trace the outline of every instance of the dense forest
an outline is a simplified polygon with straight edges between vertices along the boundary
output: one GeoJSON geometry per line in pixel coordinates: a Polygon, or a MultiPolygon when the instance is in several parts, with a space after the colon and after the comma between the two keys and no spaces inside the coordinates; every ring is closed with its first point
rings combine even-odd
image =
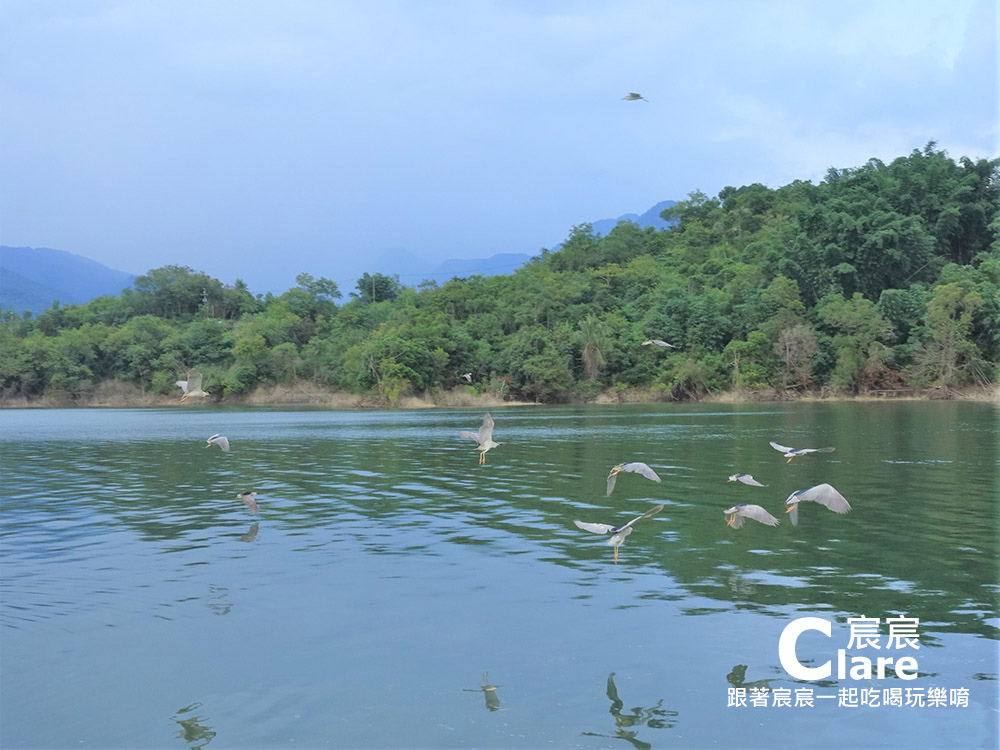
{"type": "Polygon", "coordinates": [[[345,302],[335,282],[302,273],[295,287],[280,295],[254,296],[239,279],[231,286],[190,268],[171,266],[150,270],[118,297],[100,297],[80,306],[54,306],[38,315],[0,312],[0,393],[6,401],[52,395],[81,400],[103,381],[129,382],[144,393],[180,394],[175,384],[193,366],[204,374],[204,389],[224,400],[268,384],[305,382],[372,396],[392,405],[403,394],[462,388],[503,398],[556,401],[636,390],[664,399],[694,399],[723,391],[863,393],[867,391],[995,383],[1000,350],[1000,160],[954,160],[932,143],[887,165],[874,158],[859,168],[831,169],[820,184],[797,181],[774,190],[759,184],[724,189],[713,199],[697,191],[662,214],[673,226],[664,232],[624,222],[602,237],[586,224],[574,227],[559,250],[542,253],[512,275],[460,278],[408,288],[386,274],[365,274],[345,302]],[[641,345],[650,338],[664,339],[678,349],[641,345]]]}

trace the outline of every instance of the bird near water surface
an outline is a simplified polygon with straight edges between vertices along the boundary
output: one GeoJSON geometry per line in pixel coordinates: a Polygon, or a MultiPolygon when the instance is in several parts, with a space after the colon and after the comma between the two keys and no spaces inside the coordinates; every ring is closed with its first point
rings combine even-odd
{"type": "Polygon", "coordinates": [[[224,452],[230,452],[230,445],[227,437],[220,434],[214,434],[208,438],[205,448],[209,448],[214,445],[216,445],[224,452]]]}
{"type": "Polygon", "coordinates": [[[785,513],[789,513],[792,525],[798,525],[798,509],[799,503],[808,501],[818,503],[839,514],[846,514],[851,510],[851,506],[841,493],[829,484],[825,483],[794,492],[786,499],[787,509],[785,513]]]}
{"type": "Polygon", "coordinates": [[[781,522],[761,506],[753,504],[742,503],[731,507],[724,512],[727,517],[727,525],[736,529],[741,528],[744,524],[744,519],[748,518],[759,522],[769,526],[776,526],[781,522]]]}
{"type": "Polygon", "coordinates": [[[493,448],[501,444],[492,440],[492,436],[494,425],[494,421],[490,414],[486,413],[482,424],[477,432],[463,430],[459,432],[460,438],[475,440],[478,444],[477,449],[480,453],[479,460],[480,465],[484,464],[486,453],[493,448]]]}
{"type": "Polygon", "coordinates": [[[608,524],[584,522],[574,519],[574,524],[580,529],[594,533],[603,534],[611,533],[612,535],[607,544],[614,547],[614,562],[617,564],[619,546],[623,543],[624,539],[632,533],[634,524],[641,520],[648,518],[663,510],[664,505],[656,505],[645,513],[620,526],[613,526],[608,524]]]}
{"type": "Polygon", "coordinates": [[[795,457],[813,453],[821,452],[826,453],[835,451],[835,447],[815,448],[792,448],[778,444],[770,440],[771,447],[780,452],[788,459],[786,463],[790,463],[795,457]]]}
{"type": "Polygon", "coordinates": [[[610,496],[615,486],[618,474],[624,472],[637,473],[657,483],[661,482],[660,477],[647,464],[640,462],[633,462],[631,463],[620,463],[613,467],[607,478],[607,496],[610,496]]]}
{"type": "Polygon", "coordinates": [[[196,368],[191,368],[188,373],[187,380],[182,380],[176,381],[176,385],[182,389],[183,394],[178,403],[183,402],[190,398],[202,398],[211,395],[202,389],[202,375],[196,368]]]}
{"type": "Polygon", "coordinates": [[[259,510],[254,498],[259,494],[255,491],[249,490],[241,492],[236,495],[236,499],[240,499],[249,509],[253,513],[259,515],[259,510]]]}

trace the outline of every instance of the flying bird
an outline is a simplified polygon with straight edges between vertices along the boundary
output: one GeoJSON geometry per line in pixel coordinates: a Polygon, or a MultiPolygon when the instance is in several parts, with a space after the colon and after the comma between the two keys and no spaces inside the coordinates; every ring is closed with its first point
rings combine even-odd
{"type": "Polygon", "coordinates": [[[662,480],[647,464],[640,462],[635,462],[631,463],[621,463],[613,467],[607,478],[607,496],[611,495],[616,483],[617,474],[624,472],[638,473],[645,477],[658,483],[662,480]]]}
{"type": "Polygon", "coordinates": [[[480,451],[479,462],[480,466],[485,463],[485,456],[487,451],[500,445],[501,444],[492,440],[492,436],[494,425],[494,421],[489,413],[486,413],[482,424],[477,433],[465,430],[459,432],[459,437],[465,439],[470,439],[475,440],[478,444],[477,450],[480,451]]]}
{"type": "Polygon", "coordinates": [[[777,519],[761,506],[752,504],[742,503],[734,506],[728,509],[724,512],[727,517],[727,525],[736,529],[741,528],[744,524],[744,519],[748,518],[770,526],[776,526],[780,523],[777,519]]]}
{"type": "Polygon", "coordinates": [[[187,380],[176,381],[176,385],[182,389],[183,394],[179,401],[179,403],[193,397],[197,398],[206,397],[210,394],[202,389],[202,374],[194,368],[191,368],[188,373],[187,380]]]}
{"type": "Polygon", "coordinates": [[[465,379],[470,383],[472,382],[472,372],[468,372],[461,375],[461,377],[465,379]]]}
{"type": "Polygon", "coordinates": [[[209,448],[213,445],[218,445],[223,452],[230,452],[230,445],[227,437],[220,434],[214,434],[208,438],[205,448],[209,448]]]}
{"type": "Polygon", "coordinates": [[[648,104],[648,100],[640,94],[635,92],[630,92],[625,96],[621,98],[624,100],[630,101],[641,100],[646,101],[648,104]]]}
{"type": "Polygon", "coordinates": [[[249,490],[241,492],[236,495],[236,499],[240,499],[248,508],[254,514],[259,515],[259,510],[254,498],[258,495],[257,491],[249,490]]]}
{"type": "Polygon", "coordinates": [[[617,565],[618,548],[627,536],[632,533],[634,524],[641,520],[648,518],[664,509],[664,505],[656,505],[644,514],[633,519],[623,526],[616,527],[608,524],[582,522],[574,519],[574,524],[580,529],[594,533],[602,534],[611,533],[612,535],[607,544],[614,547],[614,561],[617,565]]]}
{"type": "Polygon", "coordinates": [[[800,502],[809,501],[818,503],[839,514],[845,514],[851,510],[850,504],[836,489],[829,484],[825,483],[794,492],[786,499],[786,503],[789,507],[785,512],[790,514],[790,520],[793,525],[797,525],[798,519],[798,506],[800,502]]]}
{"type": "Polygon", "coordinates": [[[765,487],[766,485],[760,483],[752,477],[752,475],[744,473],[739,473],[731,475],[726,482],[732,482],[737,481],[750,486],[765,487]]]}
{"type": "Polygon", "coordinates": [[[770,440],[771,447],[778,451],[783,453],[788,460],[786,463],[790,463],[793,458],[810,453],[821,452],[831,452],[835,451],[835,447],[830,447],[811,449],[813,448],[798,449],[780,445],[770,440]]]}
{"type": "Polygon", "coordinates": [[[660,339],[653,339],[642,342],[641,346],[655,345],[659,347],[667,347],[675,349],[680,348],[672,344],[666,342],[660,339]]]}

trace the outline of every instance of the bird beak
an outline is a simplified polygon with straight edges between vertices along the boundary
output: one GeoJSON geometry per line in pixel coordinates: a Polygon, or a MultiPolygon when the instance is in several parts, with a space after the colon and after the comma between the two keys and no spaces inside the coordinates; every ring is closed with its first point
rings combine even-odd
{"type": "Polygon", "coordinates": [[[207,443],[205,447],[204,445],[205,448],[209,448],[211,447],[211,443],[207,443]]]}

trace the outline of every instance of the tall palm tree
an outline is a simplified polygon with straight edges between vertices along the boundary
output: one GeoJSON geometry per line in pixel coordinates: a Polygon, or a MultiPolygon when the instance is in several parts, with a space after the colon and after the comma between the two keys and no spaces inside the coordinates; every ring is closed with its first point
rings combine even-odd
{"type": "Polygon", "coordinates": [[[592,315],[588,315],[584,320],[580,321],[578,329],[574,334],[574,342],[581,346],[581,357],[583,364],[585,376],[589,379],[595,379],[606,362],[605,353],[609,351],[612,345],[610,328],[607,324],[592,315]]]}

